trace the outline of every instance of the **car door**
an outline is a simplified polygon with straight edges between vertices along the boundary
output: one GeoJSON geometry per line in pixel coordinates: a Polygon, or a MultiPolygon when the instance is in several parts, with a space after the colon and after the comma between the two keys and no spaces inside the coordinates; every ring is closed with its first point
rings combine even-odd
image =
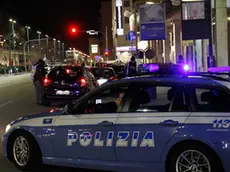
{"type": "Polygon", "coordinates": [[[183,125],[186,120],[190,114],[190,112],[187,101],[187,97],[184,91],[184,86],[182,85],[164,84],[160,85],[148,84],[144,84],[136,87],[136,89],[133,94],[134,96],[127,100],[124,107],[124,112],[119,115],[116,125],[117,138],[116,145],[116,155],[118,161],[145,162],[160,162],[161,155],[163,150],[166,145],[176,132],[177,128],[183,125]]]}
{"type": "Polygon", "coordinates": [[[230,93],[228,89],[222,87],[214,86],[203,86],[191,84],[187,88],[191,101],[193,111],[191,115],[186,122],[186,132],[192,133],[194,139],[214,144],[222,144],[225,140],[229,140],[230,116],[230,93]],[[198,130],[200,132],[193,132],[198,130]]]}
{"type": "Polygon", "coordinates": [[[89,84],[90,90],[94,90],[92,89],[96,88],[96,82],[95,78],[90,75],[90,71],[86,68],[84,70],[85,75],[87,78],[89,84]]]}
{"type": "MultiPolygon", "coordinates": [[[[115,112],[110,104],[114,105],[115,101],[119,98],[120,94],[119,86],[113,87],[108,87],[104,87],[98,90],[96,90],[78,103],[74,109],[72,114],[60,116],[55,122],[54,126],[57,138],[55,136],[54,146],[57,157],[66,158],[80,159],[99,160],[116,160],[115,152],[113,142],[116,122],[119,115],[119,111],[123,105],[122,99],[117,106],[115,112]]],[[[128,91],[127,86],[124,90],[128,91]]]]}

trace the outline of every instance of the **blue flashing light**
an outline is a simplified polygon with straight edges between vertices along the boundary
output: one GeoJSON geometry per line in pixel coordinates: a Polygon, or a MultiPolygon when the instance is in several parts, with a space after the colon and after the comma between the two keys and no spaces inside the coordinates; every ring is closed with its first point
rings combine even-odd
{"type": "Polygon", "coordinates": [[[185,72],[189,71],[190,69],[189,65],[188,64],[184,64],[183,68],[185,72]]]}
{"type": "Polygon", "coordinates": [[[149,68],[149,72],[154,72],[159,71],[159,65],[155,64],[151,64],[147,67],[149,68]]]}
{"type": "Polygon", "coordinates": [[[182,74],[190,71],[190,66],[187,64],[170,64],[172,63],[164,64],[155,64],[151,63],[153,64],[147,64],[139,65],[138,68],[138,72],[141,73],[150,73],[167,74],[182,74]]]}

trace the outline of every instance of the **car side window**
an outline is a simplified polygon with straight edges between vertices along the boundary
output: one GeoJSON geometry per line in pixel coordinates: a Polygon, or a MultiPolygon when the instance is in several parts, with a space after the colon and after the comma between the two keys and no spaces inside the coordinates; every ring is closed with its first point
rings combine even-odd
{"type": "Polygon", "coordinates": [[[189,90],[189,94],[190,96],[196,112],[230,112],[230,105],[229,107],[230,99],[230,94],[227,92],[223,90],[217,89],[208,88],[204,88],[194,87],[190,86],[188,90],[189,90]]]}
{"type": "Polygon", "coordinates": [[[128,91],[128,86],[124,86],[120,87],[116,87],[107,89],[90,97],[89,99],[85,101],[80,103],[77,108],[75,113],[78,114],[85,114],[104,113],[113,113],[120,112],[122,109],[123,103],[125,99],[125,96],[128,91]]]}
{"type": "Polygon", "coordinates": [[[177,86],[153,86],[149,85],[151,86],[142,86],[138,88],[138,92],[135,93],[135,97],[133,97],[129,108],[129,112],[170,112],[168,111],[177,112],[186,112],[188,111],[188,107],[185,100],[184,91],[183,87],[177,86]]]}

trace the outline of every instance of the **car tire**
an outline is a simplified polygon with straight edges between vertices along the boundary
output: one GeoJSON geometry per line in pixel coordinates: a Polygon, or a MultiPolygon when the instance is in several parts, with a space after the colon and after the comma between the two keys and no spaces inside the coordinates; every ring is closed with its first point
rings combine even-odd
{"type": "Polygon", "coordinates": [[[174,149],[169,159],[167,166],[167,172],[183,172],[186,170],[190,169],[190,171],[196,171],[196,169],[205,168],[207,172],[217,172],[224,171],[220,169],[223,169],[218,157],[216,155],[209,147],[199,143],[192,143],[190,144],[184,144],[179,146],[174,149]],[[206,166],[200,166],[205,163],[209,165],[206,166]]]}
{"type": "Polygon", "coordinates": [[[10,145],[12,160],[16,167],[21,170],[25,171],[28,170],[32,170],[39,169],[40,166],[41,168],[42,162],[42,157],[40,149],[35,139],[29,133],[23,132],[19,132],[12,136],[12,137],[10,145]],[[20,140],[23,144],[20,147],[19,144],[20,140]],[[20,151],[21,157],[17,156],[19,153],[20,151]],[[24,161],[23,162],[22,156],[24,157],[24,161]]]}

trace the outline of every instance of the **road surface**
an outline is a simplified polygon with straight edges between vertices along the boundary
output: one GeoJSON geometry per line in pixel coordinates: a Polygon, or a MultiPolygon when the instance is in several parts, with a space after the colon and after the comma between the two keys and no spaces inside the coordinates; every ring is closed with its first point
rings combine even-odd
{"type": "MultiPolygon", "coordinates": [[[[5,128],[8,123],[17,118],[23,116],[34,113],[39,112],[45,111],[51,109],[51,107],[49,108],[37,105],[35,101],[35,92],[32,83],[29,78],[29,74],[24,74],[26,75],[22,75],[12,76],[8,77],[0,76],[0,135],[1,137],[4,132],[5,128]]],[[[0,164],[1,172],[18,172],[21,170],[17,170],[12,163],[4,159],[2,150],[2,146],[0,142],[0,164]]],[[[51,166],[47,166],[41,171],[58,172],[71,172],[78,171],[80,170],[78,169],[60,168],[51,166]]],[[[79,171],[86,172],[91,172],[88,170],[81,170],[79,171]]]]}

